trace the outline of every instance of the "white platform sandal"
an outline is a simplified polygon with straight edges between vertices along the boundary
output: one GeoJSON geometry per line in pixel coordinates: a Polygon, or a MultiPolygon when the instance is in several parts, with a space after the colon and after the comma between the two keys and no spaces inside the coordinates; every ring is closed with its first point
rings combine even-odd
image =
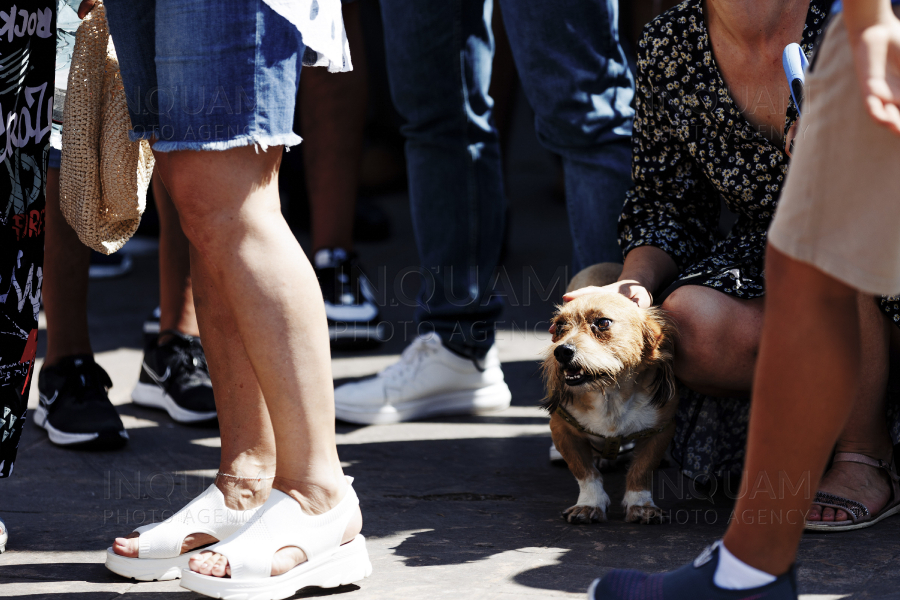
{"type": "Polygon", "coordinates": [[[3,553],[5,551],[8,538],[7,528],[6,527],[2,520],[0,520],[0,553],[3,553]]]}
{"type": "Polygon", "coordinates": [[[159,581],[175,579],[181,576],[191,557],[203,548],[181,553],[183,540],[191,534],[204,533],[212,536],[219,540],[224,540],[239,530],[261,507],[241,511],[228,508],[222,493],[213,483],[202,493],[167,520],[137,528],[139,545],[138,558],[130,558],[116,554],[111,547],[107,549],[106,567],[116,574],[141,581],[159,581]]]}
{"type": "Polygon", "coordinates": [[[351,542],[340,545],[346,528],[360,501],[351,485],[345,496],[338,505],[328,512],[318,515],[309,515],[302,510],[298,502],[283,492],[273,489],[268,500],[250,521],[232,537],[207,549],[227,557],[231,572],[231,577],[216,577],[185,570],[180,583],[182,587],[209,596],[226,600],[280,600],[291,596],[300,589],[311,586],[329,588],[353,583],[369,576],[372,570],[363,535],[357,535],[351,542]],[[271,577],[272,559],[279,549],[296,545],[305,552],[308,560],[281,575],[271,577]]]}

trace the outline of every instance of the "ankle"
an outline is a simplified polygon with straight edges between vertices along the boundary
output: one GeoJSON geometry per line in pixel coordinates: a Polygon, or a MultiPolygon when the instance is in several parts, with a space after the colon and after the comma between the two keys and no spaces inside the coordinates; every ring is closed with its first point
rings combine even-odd
{"type": "Polygon", "coordinates": [[[872,439],[863,441],[852,439],[842,439],[838,440],[835,446],[835,452],[845,452],[862,454],[876,460],[883,460],[886,464],[890,464],[893,457],[893,447],[889,435],[885,434],[884,436],[873,436],[872,439]]]}
{"type": "Polygon", "coordinates": [[[266,478],[263,473],[258,477],[230,477],[224,476],[220,473],[216,479],[216,486],[223,494],[226,506],[234,510],[246,510],[263,504],[268,497],[272,488],[272,478],[266,478]]]}
{"type": "Polygon", "coordinates": [[[797,546],[800,541],[797,535],[797,544],[793,542],[793,536],[788,528],[779,528],[775,529],[756,526],[744,527],[732,523],[721,542],[734,557],[753,568],[777,577],[789,571],[795,560],[797,546]]]}
{"type": "Polygon", "coordinates": [[[337,505],[345,496],[349,486],[343,476],[322,478],[314,480],[310,479],[298,480],[278,476],[274,479],[272,487],[290,496],[300,504],[304,511],[310,514],[321,514],[327,512],[337,505]]]}
{"type": "Polygon", "coordinates": [[[77,351],[62,353],[52,353],[48,352],[44,360],[42,368],[52,367],[56,366],[65,359],[70,358],[79,358],[93,361],[94,356],[89,346],[87,349],[81,349],[77,351]]]}

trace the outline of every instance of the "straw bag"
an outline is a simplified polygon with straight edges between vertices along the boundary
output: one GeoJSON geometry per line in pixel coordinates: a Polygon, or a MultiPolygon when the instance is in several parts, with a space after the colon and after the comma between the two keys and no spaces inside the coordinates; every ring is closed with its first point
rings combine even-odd
{"type": "Polygon", "coordinates": [[[130,142],[128,134],[131,125],[118,63],[107,24],[105,7],[99,2],[78,28],[69,76],[63,118],[62,152],[60,178],[60,204],[63,215],[85,245],[104,254],[110,254],[121,248],[137,229],[146,203],[146,194],[153,170],[154,160],[148,141],[130,142]]]}

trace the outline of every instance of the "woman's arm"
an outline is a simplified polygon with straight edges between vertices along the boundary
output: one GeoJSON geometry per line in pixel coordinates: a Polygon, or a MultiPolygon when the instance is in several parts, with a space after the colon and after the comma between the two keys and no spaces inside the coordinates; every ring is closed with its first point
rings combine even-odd
{"type": "Polygon", "coordinates": [[[626,257],[622,272],[617,282],[603,287],[592,286],[579,289],[567,294],[563,298],[567,302],[579,296],[606,290],[614,291],[622,294],[634,301],[639,307],[646,308],[653,304],[652,294],[661,290],[675,279],[679,273],[676,263],[665,251],[653,246],[641,246],[632,250],[626,257]]]}
{"type": "MultiPolygon", "coordinates": [[[[643,307],[652,305],[652,294],[659,292],[675,279],[682,267],[712,249],[720,210],[719,198],[706,182],[706,176],[678,134],[678,127],[686,115],[670,102],[673,84],[660,57],[673,55],[671,31],[658,20],[645,27],[638,54],[638,76],[636,88],[636,113],[634,122],[632,171],[634,186],[628,191],[619,222],[619,239],[625,258],[624,267],[617,283],[603,288],[585,288],[563,296],[566,301],[604,288],[621,293],[643,307]]],[[[677,85],[691,85],[679,81],[677,85]]]]}

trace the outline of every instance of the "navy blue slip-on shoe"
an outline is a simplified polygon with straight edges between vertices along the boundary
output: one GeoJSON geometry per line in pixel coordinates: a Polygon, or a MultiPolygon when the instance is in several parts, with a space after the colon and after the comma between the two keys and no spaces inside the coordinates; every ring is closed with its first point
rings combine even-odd
{"type": "Polygon", "coordinates": [[[719,559],[719,541],[708,548],[690,564],[674,571],[652,575],[632,570],[613,570],[601,579],[595,580],[588,591],[588,600],[798,600],[795,568],[766,585],[750,589],[734,590],[719,588],[713,581],[719,559]]]}

